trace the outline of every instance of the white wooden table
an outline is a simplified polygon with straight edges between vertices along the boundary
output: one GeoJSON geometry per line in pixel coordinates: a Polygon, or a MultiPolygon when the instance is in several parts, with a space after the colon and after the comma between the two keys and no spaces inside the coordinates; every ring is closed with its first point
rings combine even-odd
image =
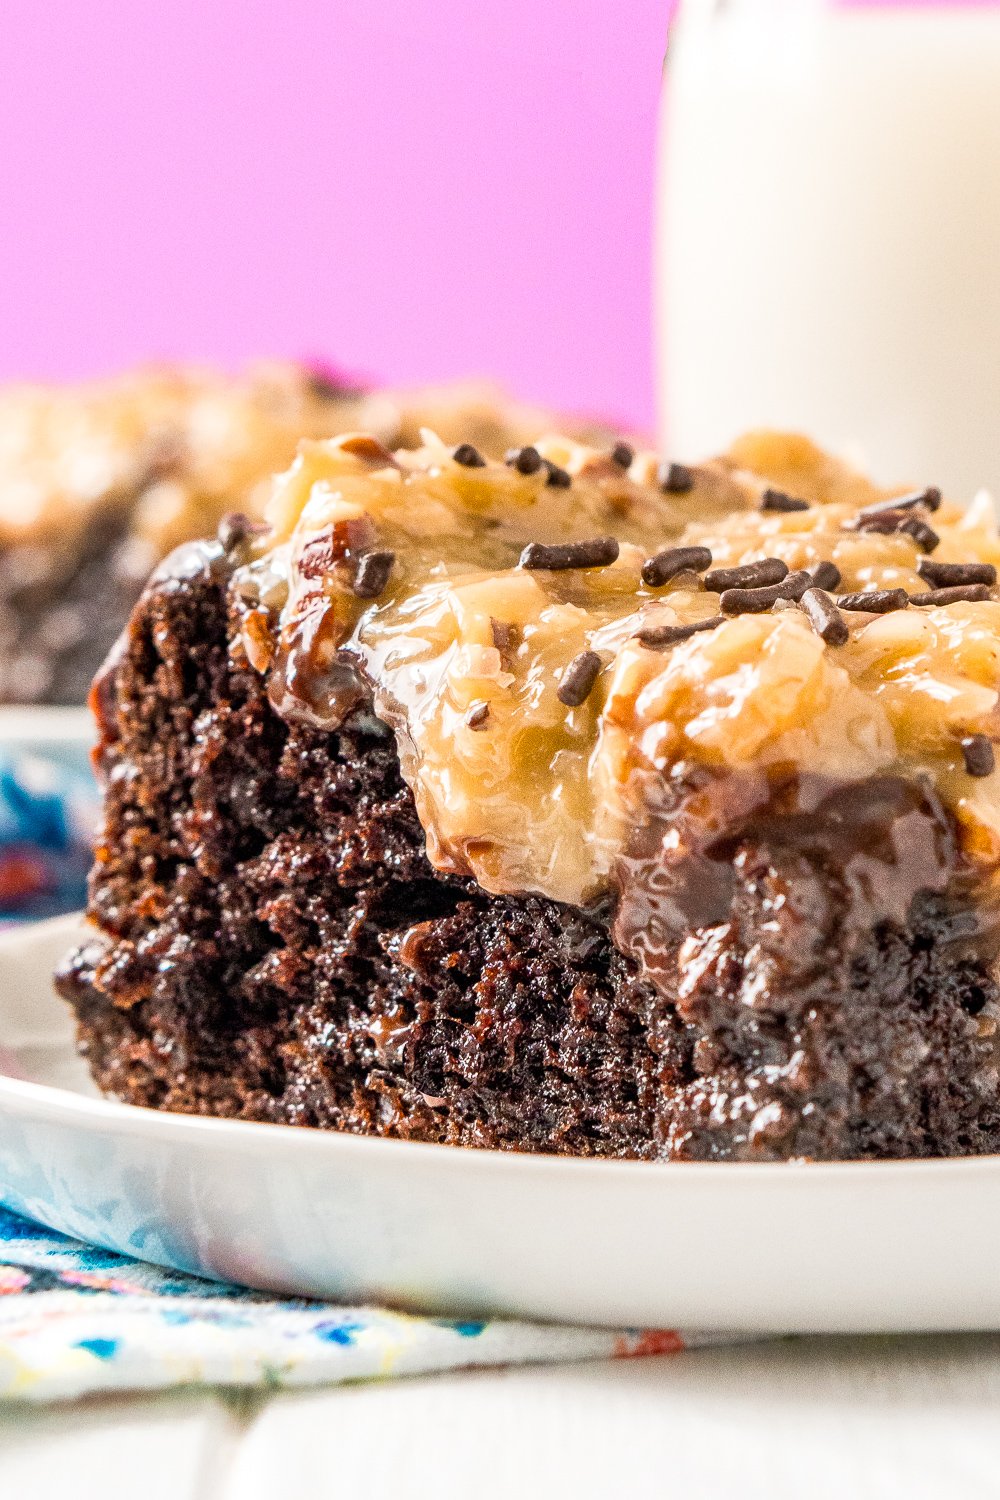
{"type": "Polygon", "coordinates": [[[187,1393],[88,1402],[61,1408],[5,1408],[0,1415],[0,1495],[45,1500],[276,1500],[342,1496],[347,1500],[470,1500],[660,1496],[682,1500],[957,1500],[1000,1495],[1000,1335],[866,1340],[820,1340],[708,1350],[644,1361],[455,1374],[297,1394],[234,1396],[187,1393]]]}

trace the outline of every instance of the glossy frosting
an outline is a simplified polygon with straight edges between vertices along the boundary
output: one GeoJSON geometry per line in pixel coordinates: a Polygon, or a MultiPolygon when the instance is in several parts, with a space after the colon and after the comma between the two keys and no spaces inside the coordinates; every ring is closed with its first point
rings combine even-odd
{"type": "MultiPolygon", "coordinates": [[[[778,787],[804,789],[795,805],[807,812],[835,786],[877,778],[925,779],[957,822],[965,856],[992,864],[1000,853],[1000,809],[996,777],[969,776],[959,741],[968,734],[996,734],[1000,651],[1000,606],[993,598],[877,614],[844,610],[848,642],[827,646],[799,605],[786,598],[764,613],[742,614],[666,647],[650,648],[636,633],[717,617],[720,599],[693,572],[681,572],[662,588],[642,583],[643,562],[667,545],[707,545],[718,568],[776,556],[795,570],[834,560],[846,591],[899,587],[918,595],[929,587],[916,569],[924,551],[914,536],[858,530],[860,508],[886,497],[866,480],[799,437],[755,433],[693,472],[693,486],[663,491],[664,471],[652,454],[612,454],[553,437],[535,443],[541,465],[461,462],[429,432],[420,450],[392,455],[370,434],[304,445],[291,469],[277,481],[268,512],[273,532],[255,543],[236,576],[246,649],[281,713],[333,728],[364,702],[394,731],[433,862],[440,869],[469,875],[490,892],[536,892],[564,902],[590,903],[618,882],[648,828],[695,791],[699,838],[765,806],[778,787]],[[529,542],[559,544],[609,536],[620,544],[611,565],[553,571],[519,565],[529,542]],[[574,707],[559,696],[566,669],[585,650],[601,660],[590,695],[574,707]],[[388,551],[394,556],[385,586],[374,598],[356,593],[361,557],[388,551]],[[761,495],[771,485],[811,503],[804,510],[760,511],[761,495]]],[[[992,508],[981,498],[966,512],[946,502],[930,519],[939,538],[933,561],[1000,561],[992,508]]],[[[673,820],[661,837],[683,841],[684,820],[673,820]]]]}

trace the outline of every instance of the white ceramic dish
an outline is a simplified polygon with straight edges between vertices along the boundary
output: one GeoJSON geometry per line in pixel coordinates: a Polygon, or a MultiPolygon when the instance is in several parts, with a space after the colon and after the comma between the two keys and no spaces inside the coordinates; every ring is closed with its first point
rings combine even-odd
{"type": "Polygon", "coordinates": [[[611,1163],[499,1154],[163,1114],[101,1100],[74,1052],[69,1018],[48,982],[51,968],[83,930],[77,918],[63,918],[0,937],[0,1071],[0,1112],[0,1199],[56,1228],[164,1264],[286,1292],[390,1303],[440,1313],[501,1314],[588,1323],[764,1330],[1000,1329],[1000,1282],[994,1257],[1000,1240],[1000,1157],[929,1163],[767,1165],[611,1163]]]}
{"type": "Polygon", "coordinates": [[[0,744],[27,749],[40,753],[62,747],[77,749],[84,755],[95,741],[95,730],[92,716],[87,708],[70,706],[66,707],[35,705],[19,706],[0,706],[0,744]]]}

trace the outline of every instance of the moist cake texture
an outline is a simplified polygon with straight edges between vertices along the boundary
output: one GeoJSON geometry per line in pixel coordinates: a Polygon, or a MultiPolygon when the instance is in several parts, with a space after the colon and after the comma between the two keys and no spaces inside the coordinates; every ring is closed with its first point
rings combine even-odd
{"type": "MultiPolygon", "coordinates": [[[[0,702],[83,703],[93,674],[122,629],[153,565],[183,540],[212,533],[225,513],[237,509],[258,515],[269,493],[271,475],[291,462],[300,439],[326,437],[362,425],[396,448],[420,444],[420,427],[429,423],[460,437],[470,432],[483,449],[499,457],[511,443],[524,442],[551,419],[488,385],[460,384],[407,391],[370,392],[299,364],[261,362],[232,377],[206,368],[166,366],[75,386],[10,385],[0,391],[0,702]]],[[[580,423],[579,434],[608,437],[606,428],[580,423]]]]}
{"type": "Polygon", "coordinates": [[[553,436],[491,462],[470,442],[392,453],[370,432],[303,446],[271,494],[267,530],[229,519],[215,542],[185,547],[155,574],[95,691],[107,807],[90,890],[95,939],[65,964],[60,979],[97,1082],[116,1097],[159,1107],[495,1147],[635,1157],[768,1159],[951,1155],[998,1149],[996,893],[1000,815],[993,761],[1000,640],[996,528],[985,500],[963,512],[932,489],[886,493],[798,437],[756,433],[697,468],[553,436]]]}

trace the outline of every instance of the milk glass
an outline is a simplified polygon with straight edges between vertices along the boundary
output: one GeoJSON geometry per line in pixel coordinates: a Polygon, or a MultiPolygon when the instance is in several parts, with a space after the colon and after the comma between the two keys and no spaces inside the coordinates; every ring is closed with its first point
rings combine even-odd
{"type": "Polygon", "coordinates": [[[985,485],[1000,495],[1000,4],[837,3],[833,0],[680,0],[668,47],[662,119],[657,247],[657,314],[661,441],[677,459],[703,456],[751,425],[792,426],[865,460],[879,479],[939,484],[958,499],[985,485]]]}

